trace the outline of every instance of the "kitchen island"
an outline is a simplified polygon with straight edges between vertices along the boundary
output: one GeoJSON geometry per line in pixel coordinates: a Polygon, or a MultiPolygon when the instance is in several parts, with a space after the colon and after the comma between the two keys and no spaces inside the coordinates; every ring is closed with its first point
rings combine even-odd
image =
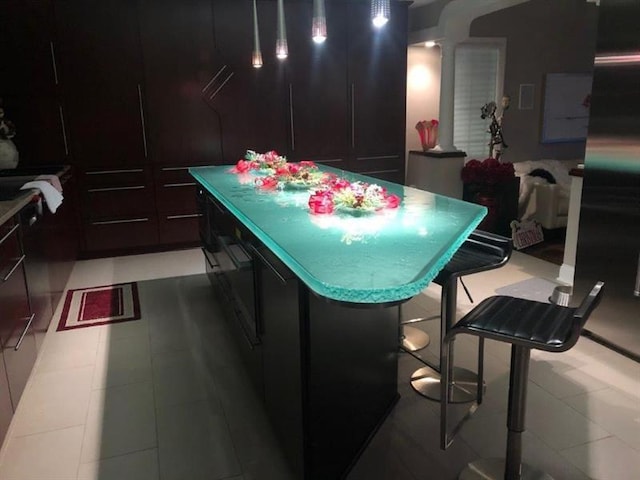
{"type": "Polygon", "coordinates": [[[226,297],[232,327],[237,332],[244,359],[297,478],[330,480],[344,477],[397,400],[397,364],[399,305],[421,292],[429,284],[486,214],[484,207],[323,166],[321,170],[349,180],[376,183],[401,199],[400,207],[368,212],[338,210],[328,215],[312,214],[308,208],[309,192],[305,189],[278,188],[268,191],[256,188],[255,173],[233,173],[230,166],[190,168],[198,184],[198,201],[202,215],[200,229],[204,253],[212,279],[226,297]]]}

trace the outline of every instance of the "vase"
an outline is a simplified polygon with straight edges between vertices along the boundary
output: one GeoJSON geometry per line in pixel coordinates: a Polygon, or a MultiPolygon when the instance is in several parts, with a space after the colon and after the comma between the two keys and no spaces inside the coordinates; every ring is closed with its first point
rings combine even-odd
{"type": "Polygon", "coordinates": [[[9,139],[0,139],[0,169],[14,169],[18,166],[19,156],[18,151],[14,143],[9,139]]]}

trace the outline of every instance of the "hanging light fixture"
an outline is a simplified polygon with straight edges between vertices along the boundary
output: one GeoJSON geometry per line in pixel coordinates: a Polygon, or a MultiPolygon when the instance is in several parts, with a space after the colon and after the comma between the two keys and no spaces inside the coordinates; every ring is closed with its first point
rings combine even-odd
{"type": "Polygon", "coordinates": [[[260,46],[257,11],[256,0],[253,0],[253,16],[254,38],[254,48],[252,54],[252,66],[255,68],[260,68],[263,64],[261,51],[260,46]]]}
{"type": "Polygon", "coordinates": [[[286,36],[286,30],[283,0],[278,0],[277,8],[278,8],[277,30],[276,51],[276,57],[281,60],[287,59],[288,55],[288,48],[286,36]]]}
{"type": "Polygon", "coordinates": [[[326,21],[325,8],[325,4],[324,0],[314,0],[313,5],[312,35],[312,38],[315,43],[320,44],[324,42],[327,38],[326,21]]]}
{"type": "Polygon", "coordinates": [[[380,28],[385,25],[388,21],[390,17],[390,0],[371,0],[371,14],[372,22],[375,27],[380,28]]]}

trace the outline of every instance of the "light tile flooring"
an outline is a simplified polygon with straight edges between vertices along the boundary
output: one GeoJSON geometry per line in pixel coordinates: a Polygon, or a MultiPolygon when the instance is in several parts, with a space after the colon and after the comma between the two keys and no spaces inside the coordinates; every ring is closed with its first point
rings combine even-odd
{"type": "MultiPolygon", "coordinates": [[[[267,421],[247,381],[202,268],[204,262],[198,250],[84,261],[76,264],[68,289],[139,280],[142,320],[55,333],[55,318],[0,453],[0,480],[286,480],[290,478],[267,421]]],[[[560,479],[640,479],[640,366],[584,338],[566,354],[532,353],[528,398],[528,430],[524,436],[524,460],[560,479]]],[[[407,383],[411,374],[421,364],[407,354],[400,354],[399,379],[400,400],[349,475],[348,480],[388,480],[453,479],[469,460],[505,454],[509,348],[499,343],[487,342],[486,360],[487,398],[446,452],[438,449],[439,405],[416,394],[407,383]]],[[[534,277],[554,280],[558,267],[516,252],[504,268],[465,278],[476,302],[494,293],[496,288],[534,277]]],[[[433,285],[403,309],[408,317],[438,312],[440,290],[433,285]]],[[[473,367],[475,342],[462,336],[456,345],[457,362],[473,367]]],[[[472,307],[463,292],[459,292],[460,314],[472,307]]],[[[426,322],[419,325],[437,338],[437,322],[426,322]]],[[[433,344],[423,354],[436,354],[433,344]]]]}

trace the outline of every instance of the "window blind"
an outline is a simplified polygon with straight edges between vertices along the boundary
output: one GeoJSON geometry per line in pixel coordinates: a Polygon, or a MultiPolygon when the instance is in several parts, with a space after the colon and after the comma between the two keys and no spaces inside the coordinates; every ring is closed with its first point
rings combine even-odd
{"type": "Polygon", "coordinates": [[[481,118],[481,107],[488,102],[496,100],[497,96],[499,49],[493,45],[458,45],[455,54],[454,116],[454,145],[467,153],[470,158],[477,158],[481,160],[489,156],[489,146],[490,136],[487,132],[490,120],[481,118]]]}

